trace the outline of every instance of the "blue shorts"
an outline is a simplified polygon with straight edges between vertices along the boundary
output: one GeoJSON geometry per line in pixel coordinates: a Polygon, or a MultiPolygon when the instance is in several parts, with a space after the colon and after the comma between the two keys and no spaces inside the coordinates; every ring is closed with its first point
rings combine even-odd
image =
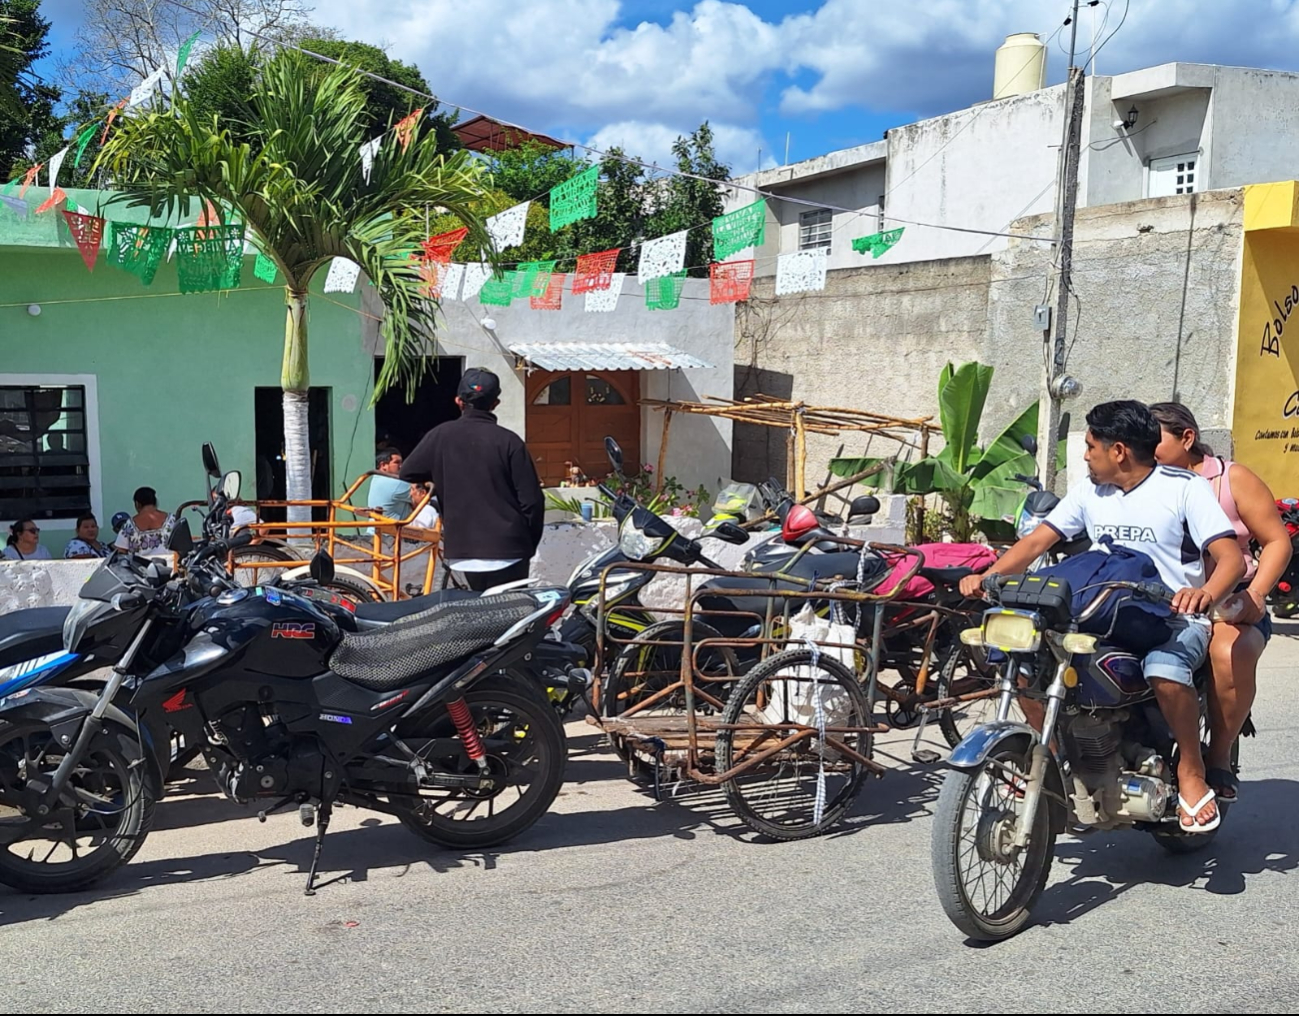
{"type": "Polygon", "coordinates": [[[1167,642],[1151,651],[1144,657],[1143,670],[1146,679],[1162,679],[1192,687],[1195,672],[1203,663],[1206,657],[1211,636],[1211,626],[1206,622],[1189,620],[1182,616],[1174,615],[1166,620],[1173,635],[1167,642]]]}
{"type": "MultiPolygon", "coordinates": [[[[1273,632],[1272,618],[1265,605],[1263,617],[1253,625],[1259,630],[1263,637],[1265,645],[1269,642],[1273,632]]],[[[1235,593],[1240,593],[1245,591],[1248,587],[1248,583],[1242,583],[1236,588],[1235,593]]]]}

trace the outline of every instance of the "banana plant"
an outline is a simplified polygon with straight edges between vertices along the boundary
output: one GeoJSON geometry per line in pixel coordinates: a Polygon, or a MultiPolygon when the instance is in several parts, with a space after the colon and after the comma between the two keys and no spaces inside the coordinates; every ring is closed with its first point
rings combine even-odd
{"type": "Polygon", "coordinates": [[[1037,434],[1039,405],[1036,401],[986,445],[978,445],[978,430],[995,369],[991,366],[972,361],[957,367],[947,363],[940,376],[938,394],[944,446],[940,453],[914,462],[874,458],[835,458],[830,465],[831,473],[843,477],[852,476],[882,462],[887,488],[897,495],[940,495],[950,512],[953,539],[964,541],[971,537],[977,520],[995,524],[1012,518],[1025,493],[1025,485],[1014,479],[1015,475],[1035,473],[1035,459],[1025,447],[1025,439],[1037,434]]]}

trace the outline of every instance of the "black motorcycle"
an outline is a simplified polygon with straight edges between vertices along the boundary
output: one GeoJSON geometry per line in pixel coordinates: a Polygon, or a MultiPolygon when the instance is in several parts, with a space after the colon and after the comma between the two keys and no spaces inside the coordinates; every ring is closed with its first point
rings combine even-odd
{"type": "Polygon", "coordinates": [[[428,842],[457,849],[479,849],[502,843],[529,827],[550,807],[563,782],[565,747],[559,719],[531,682],[505,676],[530,653],[569,605],[566,589],[537,589],[445,603],[372,632],[346,632],[346,608],[270,587],[257,591],[237,586],[219,564],[232,545],[219,540],[195,551],[185,522],[174,531],[172,548],[186,560],[182,575],[158,561],[117,552],[92,573],[64,624],[64,649],[116,660],[112,675],[98,696],[76,688],[40,688],[11,695],[0,706],[0,882],[27,892],[63,892],[88,887],[133,857],[149,831],[169,727],[199,746],[222,791],[236,803],[266,802],[262,815],[296,804],[304,823],[318,830],[306,891],[313,893],[323,840],[334,806],[347,803],[393,815],[428,842]],[[206,594],[185,607],[186,589],[206,594]],[[115,704],[124,688],[132,714],[115,704]]]}

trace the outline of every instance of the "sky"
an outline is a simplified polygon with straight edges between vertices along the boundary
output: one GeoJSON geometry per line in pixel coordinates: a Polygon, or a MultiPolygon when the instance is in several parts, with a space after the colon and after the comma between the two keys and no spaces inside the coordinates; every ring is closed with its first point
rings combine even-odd
{"type": "MultiPolygon", "coordinates": [[[[470,0],[315,0],[314,20],[418,65],[444,104],[466,106],[570,142],[595,146],[621,145],[631,154],[667,163],[674,138],[708,119],[716,135],[718,153],[737,175],[787,161],[796,161],[880,139],[886,129],[985,101],[991,94],[995,50],[1008,34],[1028,31],[1051,40],[1047,80],[1061,81],[1067,69],[1071,0],[470,0]]],[[[1094,71],[1107,75],[1177,60],[1299,70],[1299,0],[1105,0],[1093,8],[1085,2],[1078,24],[1081,61],[1089,61],[1095,32],[1094,71]]],[[[83,0],[44,0],[55,49],[69,45],[82,15],[83,0]]]]}

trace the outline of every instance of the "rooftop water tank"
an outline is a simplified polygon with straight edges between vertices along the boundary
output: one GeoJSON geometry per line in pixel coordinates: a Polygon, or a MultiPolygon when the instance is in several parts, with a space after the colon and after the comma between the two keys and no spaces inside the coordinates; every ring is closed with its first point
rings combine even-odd
{"type": "Polygon", "coordinates": [[[1045,86],[1047,48],[1037,33],[1016,33],[1008,36],[996,52],[995,62],[993,99],[1000,99],[1040,90],[1045,86]]]}

